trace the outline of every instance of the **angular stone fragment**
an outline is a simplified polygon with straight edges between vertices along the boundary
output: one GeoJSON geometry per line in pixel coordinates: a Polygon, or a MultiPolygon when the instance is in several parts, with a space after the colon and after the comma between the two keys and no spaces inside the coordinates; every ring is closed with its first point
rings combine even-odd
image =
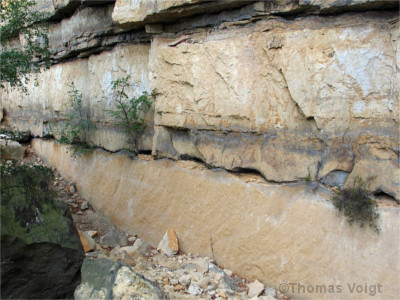
{"type": "Polygon", "coordinates": [[[89,208],[89,204],[88,201],[84,201],[81,205],[81,210],[84,211],[82,210],[87,210],[89,208]]]}
{"type": "Polygon", "coordinates": [[[157,248],[157,250],[161,251],[168,256],[172,256],[178,253],[179,249],[179,246],[177,237],[175,233],[171,228],[167,228],[167,230],[163,238],[160,242],[157,248]]]}
{"type": "Polygon", "coordinates": [[[69,186],[69,191],[72,195],[73,194],[77,191],[76,187],[74,183],[71,183],[69,186]]]}
{"type": "Polygon", "coordinates": [[[220,268],[214,264],[213,263],[209,263],[209,272],[213,274],[215,279],[219,280],[219,284],[218,287],[219,289],[237,291],[238,289],[238,284],[240,283],[240,279],[236,278],[233,278],[229,276],[220,268]]]}
{"type": "Polygon", "coordinates": [[[188,289],[188,293],[194,296],[200,295],[202,292],[202,290],[197,283],[192,281],[188,289]]]}
{"type": "Polygon", "coordinates": [[[130,257],[135,258],[141,255],[145,255],[149,253],[148,252],[150,245],[142,240],[138,238],[135,242],[133,246],[127,246],[119,248],[118,252],[126,252],[130,257]]]}
{"type": "Polygon", "coordinates": [[[78,231],[80,238],[81,243],[86,254],[86,252],[88,252],[93,251],[95,248],[95,244],[96,244],[92,237],[87,232],[83,232],[79,230],[78,231]]]}
{"type": "Polygon", "coordinates": [[[208,272],[209,268],[209,263],[204,259],[201,260],[196,263],[196,270],[199,272],[203,274],[204,273],[208,272]]]}
{"type": "Polygon", "coordinates": [[[261,283],[257,280],[255,280],[255,281],[249,284],[249,288],[248,297],[251,298],[258,296],[264,291],[264,284],[261,283]]]}

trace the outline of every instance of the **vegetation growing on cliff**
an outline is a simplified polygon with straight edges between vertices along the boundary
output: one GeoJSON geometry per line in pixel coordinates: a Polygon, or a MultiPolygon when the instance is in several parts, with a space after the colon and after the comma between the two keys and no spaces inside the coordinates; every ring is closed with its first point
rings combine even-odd
{"type": "Polygon", "coordinates": [[[371,197],[371,192],[368,190],[370,181],[374,178],[368,178],[365,182],[361,177],[356,177],[352,187],[341,189],[333,196],[332,200],[335,207],[346,216],[347,220],[350,224],[357,223],[362,227],[367,224],[379,234],[380,229],[377,223],[379,216],[377,209],[378,205],[377,201],[371,197]]]}
{"type": "Polygon", "coordinates": [[[38,12],[33,10],[36,3],[32,0],[2,0],[0,4],[0,39],[1,43],[0,54],[0,87],[4,89],[4,84],[8,82],[11,87],[21,87],[25,90],[23,84],[29,82],[29,73],[39,71],[41,66],[42,61],[47,69],[50,65],[50,58],[49,45],[47,33],[47,27],[45,23],[46,17],[45,13],[38,12]]]}
{"type": "Polygon", "coordinates": [[[90,120],[88,115],[84,112],[83,103],[83,95],[76,89],[74,82],[71,82],[69,91],[68,91],[70,103],[72,110],[67,115],[67,117],[63,124],[59,125],[53,124],[55,123],[50,124],[50,131],[55,136],[59,143],[72,145],[73,155],[74,156],[81,154],[85,154],[93,150],[93,146],[87,143],[88,134],[91,129],[95,129],[96,127],[90,120]]]}
{"type": "Polygon", "coordinates": [[[145,91],[141,96],[129,98],[125,91],[129,86],[128,80],[131,78],[128,76],[123,78],[112,81],[112,87],[114,94],[114,101],[116,102],[116,106],[115,110],[109,110],[107,111],[116,121],[115,125],[122,127],[124,132],[127,136],[128,142],[133,151],[137,152],[137,135],[144,130],[146,126],[144,123],[144,113],[150,109],[152,102],[148,100],[148,96],[145,91]]]}

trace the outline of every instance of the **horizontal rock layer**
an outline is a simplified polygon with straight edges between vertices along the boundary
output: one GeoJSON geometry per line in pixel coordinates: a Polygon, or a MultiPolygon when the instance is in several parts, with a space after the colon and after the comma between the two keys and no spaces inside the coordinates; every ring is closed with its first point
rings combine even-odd
{"type": "Polygon", "coordinates": [[[144,1],[130,0],[116,0],[112,17],[116,24],[124,28],[136,28],[151,23],[172,23],[186,17],[202,14],[216,13],[221,11],[243,7],[247,17],[258,15],[288,15],[329,14],[350,11],[362,11],[374,9],[393,9],[398,8],[399,4],[396,0],[351,0],[347,1],[327,0],[271,0],[267,1],[245,0],[228,0],[220,1],[198,0],[148,0],[144,1]]]}
{"type": "MultiPolygon", "coordinates": [[[[34,148],[41,156],[57,167],[66,178],[77,182],[77,187],[84,196],[89,198],[95,207],[106,212],[116,224],[128,231],[133,230],[155,246],[161,239],[167,227],[173,228],[177,235],[182,250],[212,256],[210,241],[218,264],[251,279],[257,278],[267,284],[278,287],[281,282],[309,285],[322,284],[343,285],[343,292],[334,294],[300,293],[301,297],[321,298],[326,297],[365,299],[365,293],[350,293],[347,284],[381,284],[384,288],[374,297],[381,299],[396,299],[399,295],[398,263],[400,258],[398,250],[399,236],[399,208],[380,209],[380,225],[382,232],[378,235],[368,228],[350,226],[329,201],[331,193],[315,184],[278,185],[265,183],[256,176],[236,176],[223,171],[209,170],[193,162],[173,162],[167,159],[147,161],[97,150],[88,156],[72,158],[66,147],[61,147],[53,142],[34,140],[34,148]]],[[[289,291],[289,295],[298,294],[289,291]]]]}

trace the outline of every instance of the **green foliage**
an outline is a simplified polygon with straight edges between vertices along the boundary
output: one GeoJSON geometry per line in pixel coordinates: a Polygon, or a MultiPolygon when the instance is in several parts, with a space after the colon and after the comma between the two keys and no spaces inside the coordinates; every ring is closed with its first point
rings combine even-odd
{"type": "Polygon", "coordinates": [[[305,176],[305,181],[306,183],[310,183],[312,178],[311,177],[310,171],[308,169],[308,173],[306,177],[305,176]]]}
{"type": "Polygon", "coordinates": [[[50,60],[49,43],[47,33],[47,26],[45,22],[47,15],[33,10],[36,3],[32,0],[2,0],[0,4],[0,40],[1,44],[0,51],[0,87],[4,89],[4,85],[7,81],[11,87],[20,87],[26,91],[26,89],[23,84],[29,82],[29,73],[40,71],[41,61],[48,69],[50,65],[50,60]],[[21,44],[17,38],[22,40],[21,44]]]}
{"type": "Polygon", "coordinates": [[[335,207],[346,216],[347,220],[350,224],[357,223],[363,228],[366,223],[379,234],[380,230],[377,224],[379,218],[379,214],[377,210],[378,204],[376,200],[371,197],[371,192],[368,190],[370,181],[374,179],[371,177],[365,181],[361,178],[357,176],[355,179],[352,187],[343,189],[339,191],[332,197],[332,201],[335,207]]]}
{"type": "Polygon", "coordinates": [[[5,145],[0,144],[0,157],[2,157],[6,152],[7,147],[6,147],[8,143],[7,144],[7,140],[5,144],[5,145]]]}
{"type": "Polygon", "coordinates": [[[86,140],[90,130],[97,128],[90,120],[88,116],[84,113],[83,106],[83,95],[78,91],[73,82],[71,82],[69,91],[68,91],[70,103],[72,110],[67,115],[65,122],[61,125],[57,125],[53,123],[50,124],[50,132],[55,136],[59,143],[72,145],[73,155],[74,156],[82,154],[87,154],[93,150],[93,146],[89,145],[86,140]]]}
{"type": "Polygon", "coordinates": [[[42,174],[47,178],[49,179],[53,179],[54,177],[54,173],[51,168],[46,167],[38,165],[26,164],[17,165],[16,161],[8,162],[4,161],[0,166],[0,175],[3,176],[10,175],[14,175],[21,172],[28,172],[26,171],[38,172],[42,174]]]}
{"type": "Polygon", "coordinates": [[[116,121],[115,125],[122,127],[124,132],[127,136],[129,145],[133,146],[133,151],[137,151],[136,139],[138,134],[144,130],[146,126],[144,123],[143,115],[150,109],[152,102],[148,100],[148,96],[145,91],[141,96],[129,98],[125,91],[129,86],[128,80],[130,79],[130,75],[126,77],[112,81],[112,87],[114,94],[114,100],[116,103],[116,109],[107,111],[116,121]]]}
{"type": "Polygon", "coordinates": [[[60,201],[55,201],[57,194],[52,188],[52,180],[54,180],[54,175],[51,169],[46,167],[28,164],[21,165],[4,163],[0,165],[1,181],[1,207],[0,211],[1,229],[1,234],[17,237],[26,243],[45,242],[58,243],[74,249],[78,246],[70,239],[70,235],[71,226],[63,220],[68,211],[66,204],[60,201]]]}

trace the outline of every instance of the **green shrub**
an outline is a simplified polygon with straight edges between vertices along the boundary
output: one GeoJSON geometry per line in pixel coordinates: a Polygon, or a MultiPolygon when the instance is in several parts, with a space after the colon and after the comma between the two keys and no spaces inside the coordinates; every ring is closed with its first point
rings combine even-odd
{"type": "Polygon", "coordinates": [[[54,179],[54,173],[52,169],[44,166],[39,165],[27,164],[23,164],[19,165],[15,162],[17,161],[5,162],[4,160],[0,166],[0,176],[13,175],[17,173],[30,171],[28,172],[38,172],[42,174],[48,178],[49,180],[54,179]]]}
{"type": "Polygon", "coordinates": [[[50,66],[50,60],[49,41],[47,33],[48,27],[46,20],[50,14],[38,11],[35,7],[37,1],[29,0],[10,0],[6,1],[2,0],[0,3],[0,88],[4,88],[6,83],[9,83],[12,88],[20,87],[26,92],[27,90],[24,84],[29,82],[31,72],[38,72],[43,64],[47,70],[50,66]],[[22,45],[18,46],[14,46],[13,40],[23,39],[22,45]]]}
{"type": "Polygon", "coordinates": [[[138,134],[144,130],[146,126],[145,126],[143,117],[145,112],[146,112],[150,109],[152,102],[148,100],[148,96],[145,91],[141,96],[129,98],[125,91],[129,86],[128,80],[130,79],[130,75],[126,77],[112,81],[112,87],[114,94],[114,100],[116,103],[116,110],[107,110],[108,114],[113,117],[116,121],[115,125],[122,128],[127,137],[128,143],[133,149],[133,151],[137,151],[137,145],[136,141],[138,134]]]}
{"type": "Polygon", "coordinates": [[[377,224],[379,218],[379,214],[377,210],[378,204],[376,200],[371,197],[371,192],[368,190],[370,181],[374,178],[368,178],[365,182],[361,177],[356,177],[352,187],[341,189],[332,197],[332,201],[335,207],[346,216],[347,220],[350,224],[357,223],[362,227],[367,224],[379,234],[380,230],[377,224]]]}
{"type": "Polygon", "coordinates": [[[74,157],[81,154],[87,154],[95,148],[86,142],[90,130],[97,128],[90,120],[83,110],[83,100],[82,102],[83,95],[76,89],[75,84],[71,82],[69,91],[68,91],[70,102],[72,109],[67,115],[67,117],[64,123],[60,125],[52,123],[50,125],[50,131],[56,138],[59,143],[64,144],[70,144],[72,148],[74,157]]]}

